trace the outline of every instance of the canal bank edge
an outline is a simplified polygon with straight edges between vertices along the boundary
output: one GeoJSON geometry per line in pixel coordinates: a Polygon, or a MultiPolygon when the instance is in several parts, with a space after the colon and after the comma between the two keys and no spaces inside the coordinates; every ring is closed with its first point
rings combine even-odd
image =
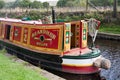
{"type": "Polygon", "coordinates": [[[103,32],[99,32],[97,36],[97,38],[107,39],[112,40],[120,40],[120,34],[107,33],[103,32]]]}
{"type": "Polygon", "coordinates": [[[45,77],[49,80],[67,80],[63,78],[49,72],[40,68],[33,65],[19,58],[15,57],[11,58],[9,58],[13,56],[12,55],[8,53],[6,53],[5,56],[10,57],[8,58],[13,59],[11,60],[17,62],[21,64],[26,64],[23,66],[25,66],[33,70],[40,72],[41,75],[45,77]]]}

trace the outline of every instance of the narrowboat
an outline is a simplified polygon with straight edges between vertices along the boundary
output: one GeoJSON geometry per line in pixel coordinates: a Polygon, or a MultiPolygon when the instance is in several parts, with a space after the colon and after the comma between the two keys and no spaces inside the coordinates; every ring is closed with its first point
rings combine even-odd
{"type": "Polygon", "coordinates": [[[8,52],[19,53],[21,53],[28,56],[29,57],[35,58],[39,60],[40,66],[44,66],[43,67],[52,69],[65,72],[67,73],[78,74],[90,74],[99,72],[101,68],[108,69],[110,66],[110,61],[102,57],[100,50],[94,46],[90,47],[88,47],[88,34],[89,30],[92,34],[92,31],[90,31],[90,28],[95,27],[93,30],[94,31],[95,29],[95,33],[96,34],[92,35],[93,43],[96,37],[96,36],[100,22],[94,19],[84,20],[69,22],[54,23],[48,22],[50,23],[44,23],[46,22],[40,20],[36,21],[30,20],[31,21],[26,20],[6,18],[0,18],[0,46],[5,48],[8,52]],[[94,23],[96,24],[98,25],[94,25],[94,23]]]}

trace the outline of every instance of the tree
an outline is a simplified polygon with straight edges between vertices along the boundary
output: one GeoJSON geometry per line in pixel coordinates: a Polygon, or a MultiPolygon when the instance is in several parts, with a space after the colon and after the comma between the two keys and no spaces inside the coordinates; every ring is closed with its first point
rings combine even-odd
{"type": "Polygon", "coordinates": [[[60,7],[65,7],[68,0],[60,0],[57,2],[57,6],[60,7]]]}
{"type": "Polygon", "coordinates": [[[37,9],[41,7],[42,7],[42,3],[39,1],[35,1],[31,3],[30,7],[33,8],[37,8],[37,9]]]}
{"type": "Polygon", "coordinates": [[[83,6],[85,7],[86,5],[86,0],[80,0],[80,5],[78,2],[78,5],[83,6]]]}
{"type": "MultiPolygon", "coordinates": [[[[57,6],[60,7],[71,7],[72,5],[75,6],[81,6],[85,7],[86,5],[86,1],[88,0],[60,0],[57,2],[57,6]]],[[[104,6],[104,7],[113,5],[113,1],[115,0],[89,0],[87,1],[95,5],[96,6],[104,6]]],[[[120,0],[118,0],[118,4],[120,4],[120,0]]]]}
{"type": "Polygon", "coordinates": [[[108,6],[112,5],[113,1],[114,0],[88,0],[91,2],[95,5],[98,6],[105,6],[103,7],[108,6]]]}
{"type": "Polygon", "coordinates": [[[31,3],[30,0],[23,0],[19,2],[19,7],[25,8],[29,8],[31,3]]]}
{"type": "Polygon", "coordinates": [[[70,1],[66,3],[66,6],[69,7],[73,7],[74,5],[73,1],[70,1]]]}
{"type": "Polygon", "coordinates": [[[118,4],[120,7],[120,0],[118,0],[118,4]]]}
{"type": "Polygon", "coordinates": [[[117,0],[114,0],[113,9],[113,17],[116,18],[117,16],[117,0]]]}
{"type": "Polygon", "coordinates": [[[12,7],[15,8],[15,7],[19,7],[20,5],[21,0],[16,0],[13,5],[12,7]]]}
{"type": "Polygon", "coordinates": [[[48,2],[43,2],[43,7],[45,8],[49,8],[49,6],[50,6],[48,2]]]}
{"type": "Polygon", "coordinates": [[[48,2],[43,2],[43,7],[47,9],[47,14],[48,12],[49,7],[50,7],[48,2]]]}
{"type": "Polygon", "coordinates": [[[6,8],[16,8],[14,6],[14,2],[8,2],[10,3],[6,3],[6,8]]]}
{"type": "Polygon", "coordinates": [[[66,7],[79,6],[85,6],[86,4],[86,0],[60,0],[57,2],[57,6],[60,7],[66,7]]]}
{"type": "Polygon", "coordinates": [[[5,2],[2,0],[0,0],[0,9],[4,7],[5,6],[5,2]]]}

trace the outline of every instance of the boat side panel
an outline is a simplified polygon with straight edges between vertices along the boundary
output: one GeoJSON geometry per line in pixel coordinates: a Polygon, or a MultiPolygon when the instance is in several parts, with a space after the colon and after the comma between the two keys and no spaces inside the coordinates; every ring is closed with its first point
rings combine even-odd
{"type": "Polygon", "coordinates": [[[21,40],[22,28],[23,27],[15,26],[14,29],[14,35],[13,40],[16,41],[20,42],[21,40]]]}
{"type": "Polygon", "coordinates": [[[62,55],[63,51],[63,47],[62,45],[64,44],[60,44],[63,42],[63,26],[64,28],[63,24],[45,25],[33,25],[29,24],[31,25],[26,24],[9,22],[5,21],[6,22],[2,21],[3,25],[2,23],[3,27],[2,34],[1,38],[6,40],[5,35],[6,32],[5,31],[7,26],[4,25],[10,25],[11,27],[10,37],[9,41],[13,42],[14,44],[18,44],[18,45],[26,47],[32,49],[44,52],[47,52],[48,54],[50,53],[51,55],[51,53],[55,55],[62,55]],[[38,32],[40,31],[41,29],[43,33],[38,32]],[[43,42],[42,40],[41,42],[41,38],[43,39],[44,38],[43,42]],[[39,40],[36,40],[37,39],[39,40]]]}
{"type": "Polygon", "coordinates": [[[22,36],[22,44],[27,46],[29,41],[28,37],[29,39],[29,37],[28,33],[29,35],[29,28],[28,27],[24,27],[23,29],[22,36]]]}
{"type": "Polygon", "coordinates": [[[58,42],[59,38],[59,31],[60,33],[59,29],[36,29],[32,28],[31,30],[30,41],[30,45],[38,47],[47,48],[58,49],[58,44],[59,40],[58,42]]]}
{"type": "Polygon", "coordinates": [[[34,49],[43,51],[44,53],[44,51],[53,52],[53,54],[60,55],[62,54],[63,50],[62,45],[64,44],[60,44],[63,42],[63,25],[55,25],[53,26],[50,25],[46,26],[42,26],[30,27],[30,31],[29,36],[30,34],[30,41],[29,39],[30,43],[29,41],[30,48],[34,48],[34,49]]]}

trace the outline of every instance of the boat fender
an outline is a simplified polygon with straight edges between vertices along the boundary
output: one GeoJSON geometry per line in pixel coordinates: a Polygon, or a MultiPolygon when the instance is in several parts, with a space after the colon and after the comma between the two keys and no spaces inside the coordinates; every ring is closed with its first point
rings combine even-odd
{"type": "Polygon", "coordinates": [[[96,60],[95,61],[93,64],[94,66],[105,69],[109,69],[111,67],[111,63],[110,60],[106,59],[103,57],[101,58],[100,58],[96,60]]]}

